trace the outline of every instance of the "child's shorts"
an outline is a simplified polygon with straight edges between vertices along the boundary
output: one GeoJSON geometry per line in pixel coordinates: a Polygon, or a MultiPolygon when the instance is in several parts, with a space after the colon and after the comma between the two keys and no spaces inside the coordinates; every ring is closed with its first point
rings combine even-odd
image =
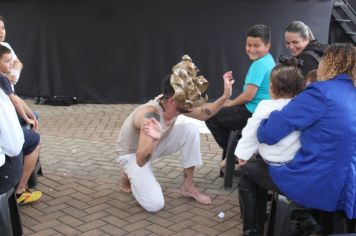
{"type": "Polygon", "coordinates": [[[34,131],[30,129],[26,128],[23,127],[24,139],[25,140],[23,146],[22,151],[24,156],[25,156],[33,152],[40,142],[40,135],[34,131]]]}

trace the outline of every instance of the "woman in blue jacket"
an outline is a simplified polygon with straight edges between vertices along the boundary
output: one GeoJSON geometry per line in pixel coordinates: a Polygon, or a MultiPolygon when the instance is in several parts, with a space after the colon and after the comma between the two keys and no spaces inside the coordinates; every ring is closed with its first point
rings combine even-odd
{"type": "Polygon", "coordinates": [[[244,235],[262,235],[266,206],[267,188],[281,193],[297,203],[309,208],[313,208],[331,212],[339,210],[343,210],[348,218],[356,218],[356,111],[355,107],[356,101],[356,49],[350,44],[333,44],[327,48],[320,62],[317,73],[319,82],[312,83],[307,88],[280,111],[275,111],[270,114],[269,118],[261,122],[257,135],[260,142],[271,145],[276,143],[294,130],[301,130],[301,148],[290,163],[269,165],[260,160],[251,161],[242,167],[242,174],[239,185],[239,195],[242,214],[244,235]]]}

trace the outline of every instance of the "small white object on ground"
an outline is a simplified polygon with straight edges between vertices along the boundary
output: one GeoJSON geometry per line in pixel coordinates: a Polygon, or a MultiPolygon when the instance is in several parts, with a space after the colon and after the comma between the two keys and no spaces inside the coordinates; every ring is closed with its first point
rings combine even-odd
{"type": "Polygon", "coordinates": [[[218,215],[219,218],[222,219],[226,216],[225,215],[224,212],[220,212],[218,215]]]}

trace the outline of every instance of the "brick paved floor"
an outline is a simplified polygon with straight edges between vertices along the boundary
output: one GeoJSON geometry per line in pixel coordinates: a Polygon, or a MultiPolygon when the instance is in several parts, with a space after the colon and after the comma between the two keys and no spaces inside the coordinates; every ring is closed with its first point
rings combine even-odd
{"type": "Polygon", "coordinates": [[[164,209],[157,213],[147,213],[141,208],[130,194],[119,192],[117,183],[119,174],[119,167],[115,160],[115,141],[122,123],[126,116],[137,106],[133,105],[105,105],[81,104],[68,107],[60,107],[40,105],[34,105],[31,101],[27,101],[32,109],[40,112],[40,130],[42,141],[41,160],[44,176],[39,178],[38,188],[45,194],[39,203],[21,209],[21,215],[24,227],[25,235],[185,235],[241,235],[242,226],[240,221],[236,186],[232,191],[223,190],[223,179],[219,178],[218,163],[221,157],[221,152],[210,134],[201,134],[201,143],[204,165],[197,170],[195,178],[196,186],[213,198],[213,204],[208,206],[199,204],[191,199],[183,197],[175,190],[181,186],[182,178],[182,171],[178,154],[170,156],[163,161],[154,163],[154,171],[163,189],[166,203],[164,209]],[[226,213],[224,220],[217,217],[220,212],[226,213]]]}

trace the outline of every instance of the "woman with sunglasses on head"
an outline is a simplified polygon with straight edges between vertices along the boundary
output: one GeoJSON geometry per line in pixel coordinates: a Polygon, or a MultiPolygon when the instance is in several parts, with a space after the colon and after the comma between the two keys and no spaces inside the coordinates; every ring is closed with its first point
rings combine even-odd
{"type": "Polygon", "coordinates": [[[303,64],[298,67],[301,69],[303,75],[306,76],[308,72],[314,69],[317,69],[320,60],[327,46],[318,42],[315,38],[311,30],[308,25],[307,25],[301,21],[293,21],[286,27],[284,36],[285,38],[285,43],[287,48],[292,56],[303,61],[303,64]]]}

